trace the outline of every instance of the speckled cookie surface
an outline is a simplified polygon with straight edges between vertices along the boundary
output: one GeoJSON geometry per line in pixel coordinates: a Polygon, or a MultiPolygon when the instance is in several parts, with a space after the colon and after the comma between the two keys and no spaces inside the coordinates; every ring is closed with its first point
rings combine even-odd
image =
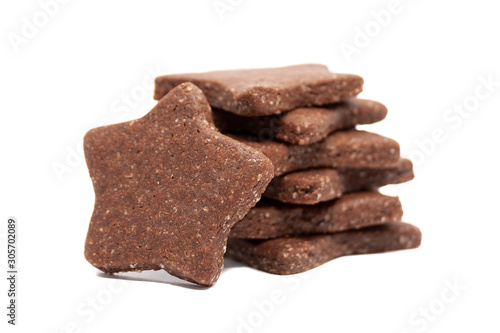
{"type": "Polygon", "coordinates": [[[399,155],[400,151],[399,144],[395,141],[377,134],[364,131],[352,130],[346,130],[335,132],[319,142],[308,145],[293,145],[275,141],[253,141],[246,137],[241,135],[229,135],[232,137],[248,145],[261,151],[271,160],[275,168],[274,172],[276,177],[290,172],[312,168],[326,167],[335,168],[347,167],[358,168],[372,168],[394,166],[399,160],[399,155]]]}
{"type": "Polygon", "coordinates": [[[210,286],[215,283],[221,271],[226,242],[230,229],[258,200],[273,175],[273,165],[263,154],[219,133],[212,122],[210,107],[201,91],[194,84],[186,83],[175,88],[166,96],[144,117],[124,123],[96,128],[87,133],[84,140],[85,155],[95,193],[95,204],[85,244],[85,257],[92,265],[105,272],[111,273],[132,270],[163,269],[175,276],[201,285],[210,286]]]}
{"type": "Polygon", "coordinates": [[[155,81],[155,99],[160,99],[173,88],[182,82],[191,82],[198,86],[205,94],[211,106],[245,116],[255,116],[276,114],[302,106],[315,106],[335,103],[355,96],[362,91],[363,79],[359,76],[348,74],[339,74],[330,72],[326,66],[317,64],[305,64],[285,67],[239,70],[230,70],[201,73],[181,74],[168,75],[157,77],[155,81]]]}
{"type": "Polygon", "coordinates": [[[314,143],[323,139],[336,130],[349,128],[359,124],[370,124],[383,120],[387,114],[387,108],[382,104],[371,100],[351,99],[343,102],[321,107],[301,107],[279,115],[255,117],[244,117],[217,109],[213,110],[214,123],[221,132],[234,133],[245,133],[251,135],[258,140],[266,140],[275,139],[289,143],[302,145],[314,143]]]}
{"type": "Polygon", "coordinates": [[[285,237],[261,241],[256,240],[230,239],[228,243],[227,257],[237,260],[257,269],[271,273],[285,275],[303,272],[321,265],[333,259],[343,256],[359,254],[379,253],[419,247],[421,240],[421,233],[418,228],[410,224],[400,222],[387,224],[360,229],[325,235],[285,237]]]}
{"type": "Polygon", "coordinates": [[[413,170],[411,161],[406,159],[401,159],[395,166],[376,168],[351,168],[329,169],[331,168],[313,169],[293,172],[273,179],[262,196],[288,203],[310,205],[334,199],[341,196],[345,193],[362,190],[373,189],[390,184],[398,184],[414,179],[413,170]]]}

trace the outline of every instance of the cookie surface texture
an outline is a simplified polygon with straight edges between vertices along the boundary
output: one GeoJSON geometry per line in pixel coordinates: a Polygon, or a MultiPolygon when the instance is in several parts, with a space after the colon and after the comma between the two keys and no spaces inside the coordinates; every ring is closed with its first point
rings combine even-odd
{"type": "Polygon", "coordinates": [[[212,123],[210,107],[201,91],[191,83],[183,83],[166,95],[145,117],[124,123],[101,127],[89,131],[84,138],[85,156],[95,193],[95,204],[85,244],[85,257],[92,265],[105,272],[110,273],[136,270],[163,269],[175,276],[200,285],[212,286],[218,278],[223,264],[223,256],[230,228],[257,202],[273,175],[273,165],[263,154],[219,133],[212,123]]]}

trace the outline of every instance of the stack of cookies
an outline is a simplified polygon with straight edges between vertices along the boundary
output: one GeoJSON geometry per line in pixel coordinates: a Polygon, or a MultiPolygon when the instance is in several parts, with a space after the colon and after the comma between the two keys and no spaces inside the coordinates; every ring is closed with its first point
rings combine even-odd
{"type": "Polygon", "coordinates": [[[388,112],[385,106],[377,102],[355,98],[362,91],[363,79],[355,75],[331,73],[325,66],[312,64],[266,69],[222,71],[194,74],[184,74],[161,76],[156,79],[155,99],[159,100],[181,83],[190,82],[201,89],[212,108],[210,121],[224,134],[259,151],[269,158],[274,168],[274,176],[259,201],[230,231],[226,255],[261,270],[277,274],[299,273],[318,266],[334,258],[346,255],[382,252],[419,247],[422,233],[414,226],[401,222],[403,212],[399,199],[376,192],[380,186],[405,182],[413,178],[411,161],[400,157],[398,142],[379,135],[354,129],[357,124],[369,124],[383,120],[388,112]]]}

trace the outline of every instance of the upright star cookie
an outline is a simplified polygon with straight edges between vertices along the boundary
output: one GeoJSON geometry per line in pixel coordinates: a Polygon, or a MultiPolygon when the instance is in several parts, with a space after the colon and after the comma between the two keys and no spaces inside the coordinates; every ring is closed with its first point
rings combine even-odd
{"type": "Polygon", "coordinates": [[[258,200],[273,176],[273,166],[268,158],[258,151],[219,133],[212,121],[210,107],[202,92],[191,83],[183,83],[171,91],[145,117],[127,122],[93,129],[86,134],[84,142],[85,155],[95,193],[95,205],[86,241],[85,257],[92,265],[105,272],[111,273],[135,270],[163,269],[175,276],[201,285],[212,286],[218,278],[223,264],[223,257],[230,228],[247,213],[258,200]]]}

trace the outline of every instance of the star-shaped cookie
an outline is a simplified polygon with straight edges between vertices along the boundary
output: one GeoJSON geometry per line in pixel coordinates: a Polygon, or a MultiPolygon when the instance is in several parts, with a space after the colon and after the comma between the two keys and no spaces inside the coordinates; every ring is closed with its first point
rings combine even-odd
{"type": "Polygon", "coordinates": [[[212,123],[210,107],[203,94],[196,86],[190,83],[183,83],[169,92],[149,113],[140,119],[90,130],[84,138],[85,156],[95,193],[95,206],[91,219],[85,247],[85,257],[92,265],[105,272],[111,273],[135,270],[163,269],[175,276],[201,285],[212,286],[218,278],[223,264],[223,257],[230,228],[247,213],[258,200],[273,176],[273,166],[268,158],[258,151],[219,133],[212,123]]]}
{"type": "Polygon", "coordinates": [[[235,113],[244,116],[258,116],[278,114],[299,107],[324,105],[338,102],[355,96],[362,91],[363,79],[355,75],[334,73],[330,72],[326,66],[318,64],[303,64],[292,66],[273,68],[216,71],[203,73],[176,74],[160,76],[155,79],[155,99],[159,99],[180,83],[185,82],[193,82],[204,92],[211,106],[235,113]]]}

